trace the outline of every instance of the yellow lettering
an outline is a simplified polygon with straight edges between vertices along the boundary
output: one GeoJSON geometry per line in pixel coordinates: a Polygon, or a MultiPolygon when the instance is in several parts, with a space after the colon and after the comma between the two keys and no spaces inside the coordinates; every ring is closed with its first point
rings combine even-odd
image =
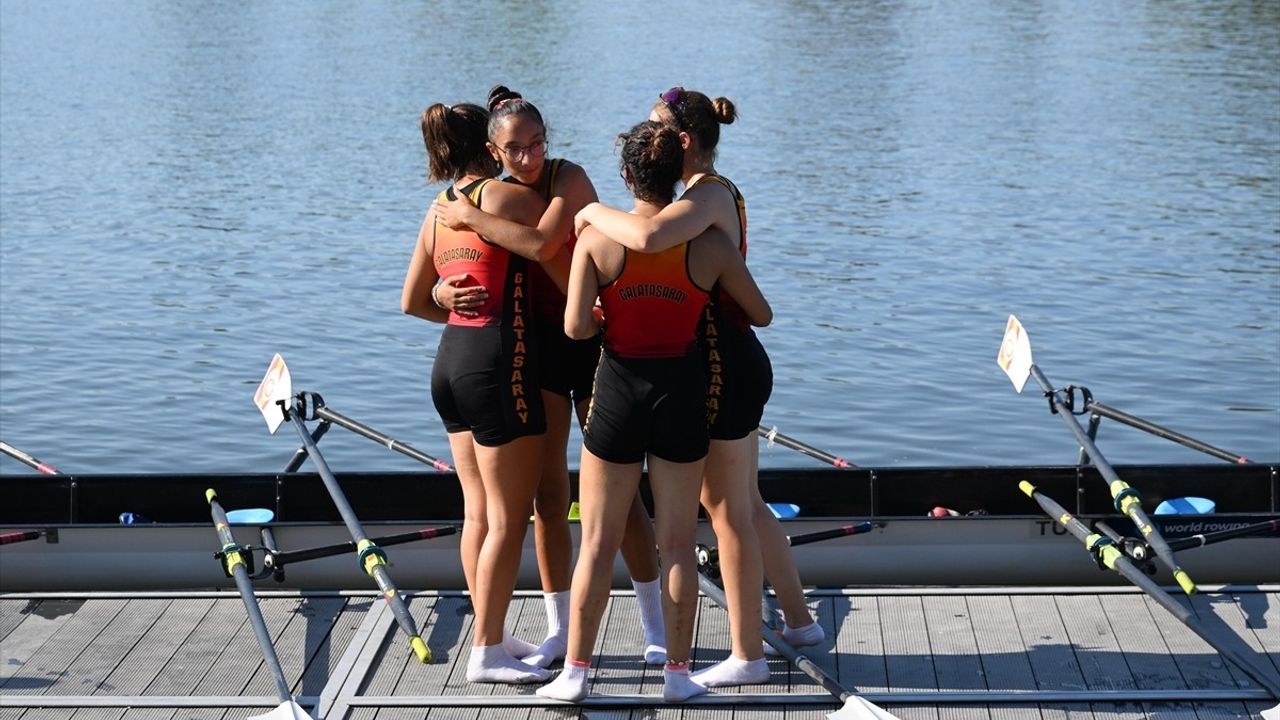
{"type": "Polygon", "coordinates": [[[708,360],[715,362],[719,361],[722,359],[717,350],[712,349],[708,354],[708,360]]]}
{"type": "Polygon", "coordinates": [[[513,359],[513,367],[518,368],[523,367],[525,359],[524,356],[515,356],[513,359]]]}
{"type": "Polygon", "coordinates": [[[518,299],[519,296],[516,295],[517,299],[513,304],[513,312],[518,315],[523,313],[523,309],[522,304],[518,299]]]}
{"type": "Polygon", "coordinates": [[[717,375],[713,375],[709,383],[709,392],[719,395],[721,391],[723,382],[721,377],[717,375]]]}
{"type": "MultiPolygon", "coordinates": [[[[518,398],[524,397],[524,392],[522,384],[513,384],[511,390],[512,388],[512,396],[518,398]]],[[[518,400],[517,405],[523,402],[523,400],[518,400]]]]}
{"type": "Polygon", "coordinates": [[[718,399],[711,397],[709,397],[707,401],[707,408],[718,411],[719,407],[718,399]]]}
{"type": "Polygon", "coordinates": [[[715,424],[718,413],[708,413],[708,420],[709,424],[715,424]]]}
{"type": "Polygon", "coordinates": [[[528,412],[518,413],[522,424],[527,424],[528,416],[528,412]]]}
{"type": "Polygon", "coordinates": [[[718,332],[714,324],[708,324],[705,329],[705,336],[709,338],[714,336],[718,336],[718,332]]]}
{"type": "Polygon", "coordinates": [[[528,407],[527,402],[522,399],[518,399],[515,404],[515,409],[518,411],[527,411],[528,407]]]}
{"type": "Polygon", "coordinates": [[[525,346],[522,341],[517,341],[513,352],[518,356],[526,353],[527,351],[525,346]]]}
{"type": "Polygon", "coordinates": [[[523,272],[517,272],[514,276],[515,283],[520,284],[524,284],[524,277],[523,272]]]}
{"type": "Polygon", "coordinates": [[[511,379],[512,383],[522,383],[523,379],[523,376],[521,371],[517,369],[512,374],[511,379]]]}
{"type": "Polygon", "coordinates": [[[513,323],[513,327],[517,328],[521,328],[525,327],[523,316],[517,315],[514,319],[513,323]]]}
{"type": "MultiPolygon", "coordinates": [[[[515,298],[523,298],[524,294],[523,287],[518,285],[514,289],[512,297],[515,298]]],[[[521,281],[517,280],[516,282],[518,283],[521,281]]]]}

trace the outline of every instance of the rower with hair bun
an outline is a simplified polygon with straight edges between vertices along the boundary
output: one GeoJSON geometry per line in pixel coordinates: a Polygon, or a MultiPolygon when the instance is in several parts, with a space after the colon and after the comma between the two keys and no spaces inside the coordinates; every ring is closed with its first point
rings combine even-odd
{"type": "MultiPolygon", "coordinates": [[[[568,519],[570,488],[567,452],[572,416],[584,423],[601,346],[599,335],[576,340],[566,337],[563,326],[569,251],[574,247],[573,217],[578,210],[597,199],[596,190],[582,167],[563,158],[547,158],[547,129],[539,108],[516,91],[499,84],[489,91],[488,153],[509,172],[508,181],[534,189],[548,204],[534,227],[507,220],[475,206],[464,195],[452,200],[438,199],[432,210],[442,224],[453,229],[471,229],[490,241],[515,247],[538,244],[556,253],[552,263],[529,264],[533,332],[537,337],[542,401],[547,415],[547,432],[540,479],[533,509],[536,547],[548,626],[543,644],[522,658],[543,668],[565,655],[570,577],[573,552],[568,519]]],[[[666,656],[654,531],[651,521],[637,492],[627,517],[622,553],[631,576],[640,610],[644,658],[651,664],[662,664],[666,656]]],[[[484,284],[462,274],[444,279],[435,292],[440,304],[466,316],[488,296],[484,284]]]]}
{"type": "MultiPolygon", "coordinates": [[[[771,309],[752,278],[735,242],[725,233],[711,227],[692,241],[650,254],[631,251],[592,226],[582,233],[573,255],[564,327],[570,337],[589,337],[599,331],[601,319],[594,313],[597,297],[603,310],[604,351],[596,374],[595,389],[585,428],[580,469],[582,540],[573,578],[568,649],[564,671],[538,694],[572,702],[587,696],[591,655],[608,598],[612,565],[622,538],[625,517],[647,460],[663,575],[663,598],[668,656],[664,672],[663,698],[676,703],[707,691],[690,678],[689,665],[698,597],[695,549],[699,494],[708,441],[706,406],[706,368],[697,340],[704,307],[714,287],[733,299],[751,324],[765,325],[773,319],[771,309]]],[[[633,213],[650,218],[671,202],[684,160],[679,133],[668,124],[646,120],[620,137],[622,174],[635,199],[633,213]]]]}

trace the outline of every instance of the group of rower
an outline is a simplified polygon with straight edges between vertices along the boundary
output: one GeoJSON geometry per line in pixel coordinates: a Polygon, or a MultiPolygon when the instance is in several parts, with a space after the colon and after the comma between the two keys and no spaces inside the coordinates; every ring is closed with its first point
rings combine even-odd
{"type": "Polygon", "coordinates": [[[477,620],[466,676],[471,682],[544,683],[550,664],[563,657],[564,670],[538,694],[576,702],[588,693],[590,659],[608,596],[614,558],[621,549],[639,603],[647,664],[664,664],[664,699],[676,703],[717,686],[762,683],[770,677],[759,632],[760,590],[767,578],[778,596],[786,625],[782,636],[794,646],[821,642],[824,632],[809,612],[786,536],[759,493],[757,428],[772,387],[772,367],[751,326],[767,326],[773,313],[746,267],[746,217],[743,196],[713,168],[721,125],[735,121],[732,102],[677,86],[661,94],[646,120],[618,136],[622,177],[635,199],[630,212],[603,206],[583,168],[566,160],[546,158],[546,126],[537,108],[518,93],[497,85],[484,106],[434,104],[421,115],[431,182],[450,182],[425,215],[405,281],[402,310],[445,325],[432,371],[432,399],[444,423],[466,503],[460,553],[477,620]],[[689,668],[698,595],[695,537],[699,503],[706,511],[717,538],[731,631],[731,657],[694,674],[689,668]],[[549,634],[539,646],[514,638],[504,626],[531,508],[549,634]],[[583,430],[579,485],[581,544],[571,578],[567,444],[574,414],[583,430]],[[647,461],[654,506],[652,522],[639,496],[639,481],[647,461]],[[507,182],[493,181],[505,169],[507,182]]]}

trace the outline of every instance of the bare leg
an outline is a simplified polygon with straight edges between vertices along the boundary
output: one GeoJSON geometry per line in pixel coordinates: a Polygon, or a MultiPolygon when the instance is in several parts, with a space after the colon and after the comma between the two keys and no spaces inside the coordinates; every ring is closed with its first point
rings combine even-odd
{"type": "MultiPolygon", "coordinates": [[[[784,640],[796,647],[819,644],[826,634],[809,611],[791,548],[781,524],[760,496],[758,484],[752,482],[754,499],[753,522],[759,541],[765,577],[773,587],[784,616],[785,626],[782,633],[784,640]]],[[[752,445],[752,477],[757,476],[759,444],[756,440],[752,445]]],[[[772,647],[764,647],[765,654],[776,654],[772,647]]],[[[750,437],[757,438],[754,432],[750,437]]]]}
{"type": "Polygon", "coordinates": [[[567,641],[570,574],[573,550],[567,515],[570,499],[567,451],[570,417],[574,409],[569,398],[544,390],[542,394],[547,420],[541,479],[534,500],[535,545],[547,622],[546,637],[536,650],[523,657],[524,662],[545,668],[564,656],[567,641]]]}
{"type": "Polygon", "coordinates": [[[702,505],[706,508],[716,534],[729,616],[732,656],[694,675],[693,680],[709,687],[762,683],[768,680],[769,672],[760,641],[760,607],[763,576],[760,551],[753,520],[754,501],[759,495],[751,463],[751,445],[757,442],[754,434],[738,440],[711,440],[701,496],[702,505]]]}
{"type": "Polygon", "coordinates": [[[769,509],[760,494],[757,482],[759,445],[757,432],[749,434],[751,453],[751,485],[754,502],[753,521],[761,552],[764,574],[777,596],[787,625],[798,628],[814,622],[805,600],[802,586],[789,542],[779,520],[769,509]]]}
{"type": "Polygon", "coordinates": [[[474,451],[471,432],[449,433],[449,441],[455,468],[464,496],[464,521],[460,538],[460,555],[467,588],[472,598],[476,596],[475,580],[477,560],[488,528],[484,488],[474,451]]]}
{"type": "Polygon", "coordinates": [[[541,477],[534,501],[535,544],[543,592],[551,593],[569,590],[572,558],[572,544],[567,516],[569,505],[569,472],[566,458],[571,407],[569,399],[557,394],[543,391],[542,395],[546,411],[547,427],[541,477]]]}
{"type": "Polygon", "coordinates": [[[550,684],[538,690],[539,695],[573,701],[586,696],[587,687],[584,669],[589,663],[596,641],[601,620],[608,600],[613,564],[622,540],[625,515],[639,481],[642,465],[610,463],[596,456],[584,447],[581,456],[579,480],[581,516],[581,545],[571,584],[570,623],[565,671],[550,684]]]}
{"type": "Polygon", "coordinates": [[[549,678],[548,671],[515,660],[504,646],[504,620],[514,588],[533,499],[541,474],[541,459],[544,437],[539,435],[519,438],[499,447],[473,446],[485,488],[489,531],[481,547],[477,563],[473,601],[476,612],[475,634],[466,676],[473,682],[536,682],[549,678]]]}
{"type": "Polygon", "coordinates": [[[706,689],[690,680],[688,669],[698,602],[697,568],[695,550],[698,505],[704,462],[676,463],[649,455],[650,481],[654,494],[657,542],[663,562],[663,610],[669,661],[664,674],[664,700],[677,702],[702,693],[706,689]]]}

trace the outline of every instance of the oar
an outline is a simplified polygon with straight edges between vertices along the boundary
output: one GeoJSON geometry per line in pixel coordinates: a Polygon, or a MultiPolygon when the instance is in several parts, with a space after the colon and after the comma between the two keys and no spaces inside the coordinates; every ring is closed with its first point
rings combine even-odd
{"type": "Polygon", "coordinates": [[[1089,399],[1083,408],[1096,416],[1109,418],[1164,439],[1167,439],[1203,453],[1237,464],[1250,464],[1248,459],[1235,453],[1216,447],[1120,410],[1089,399]]]}
{"type": "Polygon", "coordinates": [[[236,543],[225,512],[218,501],[215,490],[209,488],[205,493],[211,509],[211,515],[222,549],[221,554],[227,574],[233,577],[269,670],[275,682],[276,693],[281,703],[275,710],[265,716],[272,718],[311,718],[308,714],[294,701],[260,609],[257,604],[251,580],[242,552],[243,548],[236,543]]]}
{"type": "Polygon", "coordinates": [[[761,424],[758,429],[762,438],[766,440],[768,448],[776,443],[794,450],[840,469],[853,469],[857,466],[838,456],[825,452],[786,435],[779,433],[776,427],[769,428],[761,424]]]}
{"type": "Polygon", "coordinates": [[[0,441],[0,451],[16,459],[43,474],[50,475],[58,475],[62,474],[57,468],[49,464],[43,462],[29,454],[7,443],[0,441]]]}
{"type": "Polygon", "coordinates": [[[309,457],[315,466],[358,551],[358,561],[362,569],[375,580],[402,631],[408,636],[411,648],[420,662],[425,663],[430,661],[432,653],[419,635],[416,625],[386,568],[387,561],[385,552],[369,539],[335,477],[324,459],[303,420],[309,393],[299,393],[295,399],[292,395],[291,376],[282,357],[277,352],[255,394],[254,400],[273,434],[286,419],[293,424],[309,457]]]}
{"type": "MultiPolygon", "coordinates": [[[[806,656],[800,653],[762,621],[762,639],[844,705],[826,717],[832,720],[899,720],[896,716],[855,694],[853,690],[847,689],[806,656]]],[[[724,591],[705,574],[701,570],[698,574],[699,589],[727,612],[728,606],[724,591]]]]}
{"type": "Polygon", "coordinates": [[[1254,535],[1271,534],[1280,533],[1280,520],[1268,520],[1236,528],[1170,540],[1169,545],[1175,550],[1184,550],[1203,546],[1230,539],[1254,535]]]}
{"type": "Polygon", "coordinates": [[[1142,590],[1227,659],[1233,663],[1256,681],[1276,699],[1280,699],[1280,685],[1248,658],[1221,644],[1190,610],[1172,598],[1134,564],[1114,544],[1110,538],[1091,532],[1085,524],[1065,510],[1061,505],[1040,491],[1031,482],[1023,481],[1019,483],[1020,490],[1037,502],[1046,514],[1055,519],[1083,544],[1106,567],[1120,574],[1142,590]]]}
{"type": "MultiPolygon", "coordinates": [[[[789,546],[792,547],[836,538],[861,534],[869,532],[883,525],[868,521],[852,525],[848,525],[791,536],[786,536],[789,546]]],[[[718,548],[710,548],[699,544],[698,549],[699,565],[705,567],[714,575],[718,576],[718,548]]]]}
{"type": "Polygon", "coordinates": [[[1129,517],[1162,562],[1168,567],[1177,583],[1187,595],[1195,594],[1196,585],[1178,563],[1173,551],[1143,510],[1139,493],[1121,479],[1072,414],[1071,404],[1066,401],[1060,392],[1054,389],[1042,371],[1033,362],[1029,338],[1016,316],[1010,315],[1003,340],[996,361],[1010,378],[1018,392],[1022,391],[1028,375],[1033,376],[1050,402],[1052,411],[1062,419],[1108,484],[1116,509],[1129,517]]]}
{"type": "MultiPolygon", "coordinates": [[[[345,554],[357,550],[356,542],[348,542],[291,551],[268,551],[264,558],[264,568],[281,569],[288,564],[345,554]]],[[[414,531],[374,538],[369,541],[379,547],[385,547],[455,534],[459,531],[458,526],[444,526],[442,527],[423,528],[414,531]]]]}
{"type": "Polygon", "coordinates": [[[454,470],[453,466],[443,460],[427,454],[407,444],[382,433],[370,427],[338,413],[325,406],[322,398],[314,394],[316,404],[313,408],[313,414],[323,421],[327,421],[340,426],[383,445],[389,449],[407,456],[441,471],[450,472],[454,470]]]}
{"type": "MultiPolygon", "coordinates": [[[[292,422],[354,542],[358,551],[359,564],[376,582],[401,629],[409,639],[410,646],[420,662],[425,663],[431,661],[431,652],[420,636],[415,623],[388,572],[386,555],[366,534],[336,479],[310,435],[297,408],[288,410],[286,418],[292,422]]],[[[298,403],[305,404],[304,394],[299,394],[298,403]]]]}
{"type": "Polygon", "coordinates": [[[44,535],[42,531],[18,531],[0,534],[0,545],[13,544],[37,539],[44,535]]]}

